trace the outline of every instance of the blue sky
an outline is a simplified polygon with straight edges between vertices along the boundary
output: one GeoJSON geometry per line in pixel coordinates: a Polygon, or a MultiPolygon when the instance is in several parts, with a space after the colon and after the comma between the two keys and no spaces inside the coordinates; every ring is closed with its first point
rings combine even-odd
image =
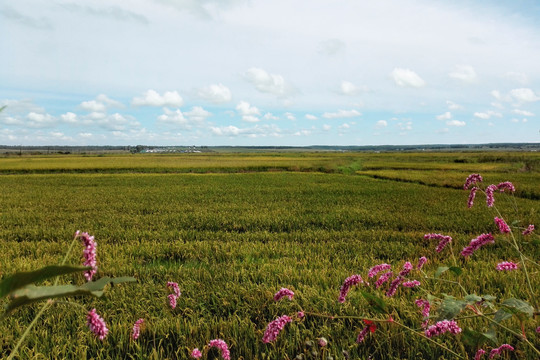
{"type": "Polygon", "coordinates": [[[341,0],[272,0],[216,0],[52,1],[23,0],[0,4],[0,106],[8,105],[0,115],[0,144],[21,145],[354,145],[519,142],[540,141],[540,8],[538,1],[395,0],[365,1],[341,0]]]}

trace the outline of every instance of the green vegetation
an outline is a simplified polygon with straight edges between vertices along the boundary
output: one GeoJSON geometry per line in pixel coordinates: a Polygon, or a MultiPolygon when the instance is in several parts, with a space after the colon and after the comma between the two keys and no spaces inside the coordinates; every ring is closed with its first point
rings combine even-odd
{"type": "MultiPolygon", "coordinates": [[[[0,212],[0,277],[58,263],[64,256],[72,234],[78,229],[94,234],[98,245],[99,277],[134,276],[139,283],[109,288],[105,299],[78,299],[89,310],[96,306],[111,330],[105,342],[95,339],[85,325],[85,312],[65,304],[55,304],[40,320],[20,350],[20,359],[60,358],[65,359],[187,359],[190,350],[218,337],[228,342],[233,359],[294,359],[297,353],[315,359],[305,342],[324,336],[328,341],[328,352],[336,359],[343,359],[342,350],[348,351],[352,360],[375,354],[377,358],[453,358],[447,351],[399,329],[384,324],[360,346],[354,340],[364,325],[359,319],[335,320],[314,316],[287,326],[274,345],[261,342],[265,326],[276,317],[299,310],[352,317],[367,312],[361,291],[352,290],[345,305],[337,301],[342,280],[353,274],[365,274],[371,266],[384,262],[398,266],[424,255],[431,261],[424,267],[433,273],[438,266],[452,266],[447,253],[435,253],[436,243],[422,239],[425,233],[443,233],[454,237],[454,249],[460,250],[481,233],[497,231],[492,219],[496,214],[485,206],[485,199],[479,195],[472,210],[466,207],[468,192],[462,189],[464,179],[472,172],[481,172],[487,184],[508,180],[516,184],[516,196],[498,196],[495,201],[509,222],[520,220],[515,226],[540,225],[540,156],[536,153],[325,153],[301,153],[66,156],[0,158],[1,207],[0,212]],[[178,281],[182,294],[174,311],[167,307],[166,281],[178,281]],[[283,286],[295,291],[295,305],[287,301],[274,303],[271,296],[283,286]],[[148,323],[137,341],[129,340],[132,325],[140,317],[148,323]]],[[[500,299],[529,297],[525,278],[516,272],[502,273],[493,271],[494,263],[519,257],[498,241],[467,261],[460,259],[462,285],[472,293],[493,295],[500,299]]],[[[0,357],[5,357],[39,309],[39,304],[19,309],[0,323],[1,342],[0,357]]],[[[387,301],[395,319],[418,319],[405,325],[418,329],[422,320],[419,310],[411,315],[409,305],[423,294],[421,289],[399,289],[396,296],[387,301]]],[[[516,357],[533,358],[536,354],[505,331],[498,333],[498,341],[517,345],[516,357]]],[[[530,259],[540,260],[539,241],[536,235],[520,245],[530,259]]],[[[455,296],[463,295],[458,287],[434,281],[429,286],[455,296]]],[[[453,337],[436,338],[438,342],[462,354],[453,337]]],[[[525,329],[529,340],[539,342],[530,322],[525,329]]],[[[533,268],[530,276],[536,287],[540,282],[539,268],[533,268]]],[[[448,271],[441,276],[451,280],[455,275],[448,271]]],[[[462,325],[471,325],[479,321],[462,320],[462,325]]],[[[519,326],[513,319],[508,325],[519,326]]],[[[76,255],[71,263],[78,265],[76,255]]]]}

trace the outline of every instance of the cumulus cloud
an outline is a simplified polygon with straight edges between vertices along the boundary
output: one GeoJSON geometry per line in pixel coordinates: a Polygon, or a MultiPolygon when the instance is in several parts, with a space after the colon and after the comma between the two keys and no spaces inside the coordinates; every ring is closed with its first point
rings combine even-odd
{"type": "Polygon", "coordinates": [[[366,87],[359,87],[352,83],[348,81],[342,81],[339,89],[338,93],[342,95],[352,96],[357,95],[361,93],[369,91],[370,90],[366,87]]]}
{"type": "Polygon", "coordinates": [[[533,113],[529,111],[517,109],[514,109],[513,111],[514,113],[519,115],[531,117],[531,116],[535,116],[534,113],[533,113]]]}
{"type": "Polygon", "coordinates": [[[115,113],[108,116],[96,122],[101,127],[111,131],[122,131],[127,130],[131,128],[137,128],[140,124],[136,121],[130,116],[125,116],[119,113],[115,113]]]}
{"type": "Polygon", "coordinates": [[[462,127],[466,125],[467,124],[463,121],[455,120],[448,120],[450,121],[446,121],[446,125],[451,126],[462,127]]]}
{"type": "Polygon", "coordinates": [[[410,121],[406,121],[408,122],[399,122],[397,125],[398,128],[403,132],[409,131],[412,130],[412,122],[410,121]]]}
{"type": "Polygon", "coordinates": [[[81,109],[91,112],[104,112],[106,109],[106,107],[103,103],[93,100],[89,101],[85,101],[83,102],[79,105],[81,109]]]}
{"type": "Polygon", "coordinates": [[[65,114],[60,115],[61,120],[66,123],[73,124],[77,123],[78,121],[77,114],[76,114],[72,112],[68,112],[65,114]]]}
{"type": "Polygon", "coordinates": [[[477,75],[474,69],[471,65],[456,65],[453,71],[448,74],[449,77],[455,79],[468,83],[473,83],[477,81],[477,75]]]}
{"type": "Polygon", "coordinates": [[[334,38],[335,39],[331,39],[325,40],[320,42],[317,48],[317,52],[324,55],[333,56],[345,51],[346,47],[346,43],[342,41],[334,38]]]}
{"type": "Polygon", "coordinates": [[[249,128],[239,128],[235,126],[231,125],[219,127],[210,127],[210,130],[213,135],[217,136],[232,137],[245,136],[253,138],[264,137],[280,137],[282,132],[280,128],[273,124],[268,125],[256,126],[249,128]]]}
{"type": "Polygon", "coordinates": [[[344,118],[348,118],[361,116],[362,114],[356,110],[354,109],[350,109],[352,110],[339,110],[336,112],[326,112],[321,116],[327,119],[344,118]]]}
{"type": "Polygon", "coordinates": [[[244,75],[247,80],[254,85],[257,90],[263,93],[269,93],[274,95],[278,97],[287,97],[295,93],[296,91],[293,86],[286,82],[283,76],[275,74],[271,74],[262,69],[253,67],[253,68],[248,69],[244,75]]]}
{"type": "Polygon", "coordinates": [[[51,127],[55,125],[57,121],[55,117],[49,114],[30,112],[26,117],[27,121],[25,123],[26,126],[34,128],[40,128],[51,127]]]}
{"type": "Polygon", "coordinates": [[[492,117],[502,117],[502,114],[491,110],[490,110],[486,112],[476,112],[474,113],[474,117],[478,117],[477,118],[486,120],[491,118],[492,117]]]}
{"type": "Polygon", "coordinates": [[[183,105],[183,100],[177,91],[167,91],[162,95],[155,91],[151,89],[146,91],[142,97],[135,97],[132,101],[132,105],[137,106],[151,106],[162,107],[164,106],[179,107],[183,105]]]}
{"type": "Polygon", "coordinates": [[[271,113],[267,112],[269,113],[264,113],[266,114],[262,117],[266,120],[279,120],[279,117],[276,116],[271,113]]]}
{"type": "Polygon", "coordinates": [[[243,121],[250,122],[257,122],[261,120],[257,117],[261,114],[259,109],[255,106],[251,106],[248,102],[244,101],[241,101],[236,107],[236,108],[238,112],[241,116],[243,121]]]}
{"type": "Polygon", "coordinates": [[[312,134],[312,131],[307,129],[303,129],[298,131],[293,134],[295,136],[308,136],[312,134]]]}
{"type": "Polygon", "coordinates": [[[517,88],[519,89],[514,89],[510,91],[510,96],[515,100],[520,103],[533,102],[540,100],[540,97],[537,96],[534,92],[534,91],[529,88],[517,88]]]}
{"type": "Polygon", "coordinates": [[[426,85],[425,81],[415,72],[409,69],[398,68],[394,68],[391,74],[390,74],[396,85],[403,87],[409,87],[420,88],[426,85]]]}
{"type": "Polygon", "coordinates": [[[212,84],[205,87],[197,91],[197,95],[201,98],[212,103],[219,104],[228,102],[232,100],[232,93],[230,89],[224,85],[220,83],[221,84],[212,84]]]}
{"type": "Polygon", "coordinates": [[[324,124],[322,127],[322,128],[324,131],[328,131],[331,130],[331,126],[327,124],[324,124]]]}
{"type": "Polygon", "coordinates": [[[447,100],[446,103],[449,110],[460,110],[464,107],[451,101],[447,100]]]}
{"type": "Polygon", "coordinates": [[[381,120],[377,121],[377,122],[375,126],[377,128],[384,128],[388,126],[388,124],[386,120],[381,120]]]}
{"type": "Polygon", "coordinates": [[[125,106],[120,102],[110,98],[106,95],[104,94],[100,94],[96,97],[96,101],[97,101],[109,107],[116,107],[121,108],[125,106]]]}
{"type": "Polygon", "coordinates": [[[192,124],[193,123],[203,123],[208,117],[212,115],[212,114],[201,107],[199,106],[194,106],[190,111],[186,112],[185,113],[185,114],[192,124]]]}
{"type": "Polygon", "coordinates": [[[450,120],[452,118],[452,114],[449,112],[444,112],[446,113],[436,116],[437,121],[438,120],[450,120]]]}
{"type": "Polygon", "coordinates": [[[296,119],[296,117],[294,116],[295,115],[289,112],[288,112],[284,114],[287,119],[291,121],[295,121],[296,119]]]}
{"type": "Polygon", "coordinates": [[[189,123],[188,121],[180,109],[173,110],[167,109],[169,108],[164,108],[164,114],[158,116],[158,122],[169,124],[177,126],[184,128],[188,128],[189,127],[189,123]]]}
{"type": "Polygon", "coordinates": [[[317,116],[310,114],[306,114],[305,117],[306,119],[311,120],[317,120],[318,118],[317,116]]]}

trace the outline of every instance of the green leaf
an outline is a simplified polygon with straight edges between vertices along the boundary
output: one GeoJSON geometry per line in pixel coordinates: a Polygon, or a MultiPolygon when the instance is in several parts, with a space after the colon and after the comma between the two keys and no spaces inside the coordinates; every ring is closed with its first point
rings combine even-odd
{"type": "Polygon", "coordinates": [[[440,308],[439,306],[438,312],[437,321],[444,320],[450,320],[457,316],[467,305],[467,301],[458,300],[448,295],[442,302],[440,308]]]}
{"type": "Polygon", "coordinates": [[[513,298],[503,301],[502,305],[504,306],[504,311],[513,315],[516,315],[522,322],[527,318],[532,318],[534,313],[534,308],[525,301],[513,298]]]}
{"type": "Polygon", "coordinates": [[[461,275],[463,271],[460,267],[452,266],[448,269],[452,272],[457,276],[461,275]]]}
{"type": "Polygon", "coordinates": [[[496,297],[492,295],[482,295],[482,297],[483,299],[488,301],[492,301],[496,300],[496,297]]]}
{"type": "Polygon", "coordinates": [[[363,296],[368,302],[368,303],[373,310],[379,313],[387,313],[387,306],[383,299],[372,294],[364,291],[360,291],[363,296]]]}
{"type": "Polygon", "coordinates": [[[7,296],[12,292],[25,286],[34,283],[58,276],[72,273],[86,271],[92,267],[87,267],[67,265],[54,265],[52,266],[47,266],[40,269],[28,272],[18,272],[3,279],[0,283],[0,298],[7,296]]]}
{"type": "Polygon", "coordinates": [[[512,317],[512,314],[508,312],[503,308],[501,308],[495,313],[494,317],[494,321],[498,323],[502,322],[503,321],[512,317]]]}
{"type": "Polygon", "coordinates": [[[465,296],[464,300],[470,305],[477,304],[475,303],[480,302],[484,299],[482,297],[478,296],[475,294],[470,294],[466,296],[465,296]]]}
{"type": "Polygon", "coordinates": [[[465,344],[473,348],[479,348],[483,345],[488,342],[492,342],[493,344],[497,344],[496,336],[494,331],[490,331],[485,333],[481,333],[469,328],[465,328],[462,333],[462,339],[465,344]]]}
{"type": "Polygon", "coordinates": [[[449,270],[458,276],[461,275],[462,271],[463,270],[459,267],[453,266],[447,267],[449,266],[440,266],[442,267],[438,267],[434,275],[435,278],[439,278],[441,274],[449,270]]]}
{"type": "Polygon", "coordinates": [[[81,286],[71,285],[45,286],[38,287],[33,285],[29,285],[12,293],[10,297],[11,301],[6,308],[6,312],[9,313],[18,307],[46,299],[73,296],[92,296],[99,297],[103,295],[104,291],[104,287],[108,284],[116,284],[124,282],[133,282],[137,279],[130,277],[125,277],[113,278],[105,277],[93,282],[88,282],[81,286]]]}

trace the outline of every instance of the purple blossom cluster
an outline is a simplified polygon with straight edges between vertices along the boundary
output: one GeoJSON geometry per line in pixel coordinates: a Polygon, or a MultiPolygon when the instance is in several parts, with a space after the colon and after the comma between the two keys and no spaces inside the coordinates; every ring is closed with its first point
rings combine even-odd
{"type": "Polygon", "coordinates": [[[96,309],[95,308],[88,312],[87,317],[87,325],[94,334],[101,340],[105,339],[108,333],[108,329],[105,322],[103,318],[96,313],[96,309]]]}
{"type": "Polygon", "coordinates": [[[291,322],[293,320],[289,316],[284,315],[274,320],[268,324],[262,339],[263,343],[269,343],[275,341],[280,332],[286,324],[291,322]]]}
{"type": "Polygon", "coordinates": [[[87,281],[91,281],[92,277],[96,274],[97,270],[97,244],[94,239],[94,236],[90,236],[87,232],[80,233],[80,231],[76,231],[75,237],[80,237],[83,243],[84,248],[83,253],[84,261],[83,265],[91,267],[92,268],[84,272],[84,275],[87,281]]]}
{"type": "Polygon", "coordinates": [[[134,323],[132,331],[132,336],[130,337],[135,340],[139,338],[140,334],[141,327],[143,324],[145,319],[141,318],[134,323]]]}
{"type": "Polygon", "coordinates": [[[523,235],[525,236],[530,234],[534,231],[535,227],[533,224],[531,224],[522,232],[522,236],[523,235]]]}
{"type": "Polygon", "coordinates": [[[217,348],[220,350],[222,358],[225,360],[230,360],[230,352],[227,345],[225,341],[220,339],[214,339],[209,342],[208,346],[217,348]]]}
{"type": "Polygon", "coordinates": [[[202,357],[202,355],[201,351],[197,348],[195,348],[191,353],[191,357],[198,359],[202,357]]]}
{"type": "Polygon", "coordinates": [[[181,293],[178,284],[175,282],[169,282],[171,281],[167,282],[167,288],[169,288],[173,292],[167,296],[169,301],[169,304],[172,309],[175,309],[177,304],[177,300],[181,295],[181,293]]]}
{"type": "Polygon", "coordinates": [[[424,321],[422,324],[422,327],[426,327],[428,323],[429,319],[428,318],[430,314],[430,304],[428,300],[421,299],[417,299],[415,302],[415,303],[418,307],[422,308],[422,315],[425,320],[424,321]]]}
{"type": "Polygon", "coordinates": [[[403,281],[403,279],[402,277],[398,275],[391,283],[390,286],[387,291],[386,294],[387,297],[392,297],[396,292],[399,286],[403,281]]]}
{"type": "Polygon", "coordinates": [[[439,243],[436,249],[437,252],[441,252],[447,244],[451,242],[452,238],[449,236],[444,235],[436,233],[429,233],[431,234],[426,234],[424,235],[424,239],[428,240],[433,239],[439,240],[439,243]]]}
{"type": "Polygon", "coordinates": [[[498,264],[497,263],[496,270],[501,271],[508,271],[517,270],[518,268],[518,264],[516,263],[506,261],[498,264]]]}
{"type": "Polygon", "coordinates": [[[491,359],[495,357],[500,355],[502,351],[506,350],[510,351],[514,351],[514,347],[508,344],[503,344],[499,347],[491,350],[489,357],[489,359],[491,359]]]}
{"type": "Polygon", "coordinates": [[[501,192],[504,192],[506,189],[512,192],[515,192],[515,188],[513,184],[511,182],[505,181],[507,182],[502,182],[497,185],[497,189],[501,192]]]}
{"type": "Polygon", "coordinates": [[[402,286],[410,288],[413,288],[421,285],[421,283],[417,280],[413,280],[409,281],[403,282],[402,286]]]}
{"type": "Polygon", "coordinates": [[[401,272],[400,271],[399,276],[404,277],[406,277],[410,272],[413,268],[412,264],[410,262],[406,262],[403,266],[403,268],[401,272]]]}
{"type": "Polygon", "coordinates": [[[482,176],[479,174],[472,174],[468,176],[465,182],[464,187],[465,190],[469,189],[470,186],[478,183],[483,181],[482,176]]]}
{"type": "Polygon", "coordinates": [[[363,328],[363,329],[358,335],[356,342],[358,343],[362,343],[364,340],[369,331],[370,327],[368,326],[367,326],[363,328]]]}
{"type": "Polygon", "coordinates": [[[282,288],[274,295],[273,299],[274,301],[278,301],[285,297],[288,297],[290,301],[291,300],[292,300],[294,296],[294,292],[286,288],[282,288]]]}
{"type": "Polygon", "coordinates": [[[392,271],[388,271],[388,272],[382,274],[375,283],[375,287],[378,288],[391,278],[393,276],[393,272],[392,271]]]}
{"type": "Polygon", "coordinates": [[[510,227],[508,226],[504,220],[504,219],[497,217],[495,217],[494,220],[495,223],[498,227],[501,233],[505,234],[506,233],[510,233],[511,231],[510,227]]]}
{"type": "Polygon", "coordinates": [[[384,263],[382,264],[376,265],[369,269],[368,274],[368,278],[372,278],[380,272],[386,270],[390,270],[392,265],[384,263]]]}
{"type": "Polygon", "coordinates": [[[360,283],[364,283],[360,275],[352,275],[345,280],[340,290],[339,301],[340,303],[344,303],[347,295],[351,287],[360,283]]]}
{"type": "Polygon", "coordinates": [[[493,185],[489,185],[485,190],[486,198],[486,202],[488,207],[493,207],[495,199],[494,198],[494,193],[497,189],[498,190],[497,186],[492,184],[493,185]]]}
{"type": "Polygon", "coordinates": [[[462,330],[458,325],[456,321],[452,320],[442,320],[433,325],[429,326],[425,331],[425,335],[429,338],[440,335],[446,332],[449,332],[454,335],[460,333],[462,330]]]}
{"type": "Polygon", "coordinates": [[[474,359],[475,360],[480,360],[482,358],[486,351],[482,349],[479,349],[476,353],[474,359]]]}
{"type": "Polygon", "coordinates": [[[479,189],[479,188],[475,186],[476,187],[471,188],[468,199],[468,203],[467,204],[468,208],[472,208],[473,204],[474,206],[474,201],[476,194],[476,193],[479,189]]]}
{"type": "Polygon", "coordinates": [[[426,262],[427,262],[427,258],[423,256],[419,258],[418,262],[416,267],[418,268],[416,269],[421,269],[426,262]]]}
{"type": "Polygon", "coordinates": [[[471,241],[469,245],[462,250],[461,254],[465,257],[467,257],[471,255],[478,249],[484,245],[485,245],[489,243],[494,243],[494,238],[491,234],[487,233],[489,234],[482,234],[476,238],[472,240],[471,241]]]}

